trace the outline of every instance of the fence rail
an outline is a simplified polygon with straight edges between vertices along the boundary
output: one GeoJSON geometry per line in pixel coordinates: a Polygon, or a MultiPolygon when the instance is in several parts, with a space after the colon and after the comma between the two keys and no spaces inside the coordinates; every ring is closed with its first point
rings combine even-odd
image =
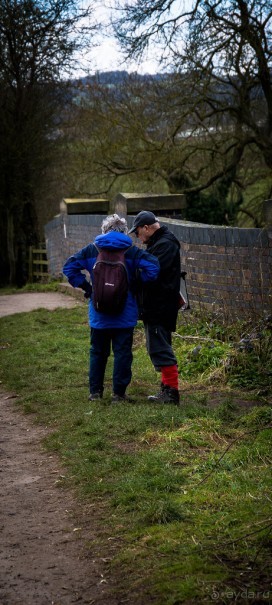
{"type": "Polygon", "coordinates": [[[47,252],[45,247],[41,244],[39,247],[29,246],[29,281],[31,282],[35,281],[35,277],[37,279],[41,278],[48,277],[48,267],[47,252]]]}

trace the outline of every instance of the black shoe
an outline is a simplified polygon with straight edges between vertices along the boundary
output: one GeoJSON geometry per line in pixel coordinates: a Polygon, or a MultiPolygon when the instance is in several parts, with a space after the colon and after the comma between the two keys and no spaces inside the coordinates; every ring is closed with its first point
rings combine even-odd
{"type": "Polygon", "coordinates": [[[91,393],[89,396],[89,401],[92,401],[102,399],[103,395],[101,392],[97,392],[95,393],[91,393]]]}
{"type": "Polygon", "coordinates": [[[124,394],[125,395],[112,394],[112,403],[125,402],[131,403],[133,401],[129,397],[124,394]]]}
{"type": "Polygon", "coordinates": [[[152,395],[148,397],[149,402],[160,403],[167,403],[176,405],[180,405],[180,400],[179,393],[178,389],[173,388],[167,385],[162,385],[161,391],[156,395],[152,395]]]}

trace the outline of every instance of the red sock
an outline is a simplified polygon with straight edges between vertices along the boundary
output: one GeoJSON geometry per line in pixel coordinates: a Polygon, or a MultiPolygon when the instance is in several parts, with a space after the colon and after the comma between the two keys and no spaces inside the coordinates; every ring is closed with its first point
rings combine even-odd
{"type": "Polygon", "coordinates": [[[170,366],[165,366],[161,367],[162,383],[170,387],[178,390],[178,367],[177,365],[174,365],[170,366]]]}

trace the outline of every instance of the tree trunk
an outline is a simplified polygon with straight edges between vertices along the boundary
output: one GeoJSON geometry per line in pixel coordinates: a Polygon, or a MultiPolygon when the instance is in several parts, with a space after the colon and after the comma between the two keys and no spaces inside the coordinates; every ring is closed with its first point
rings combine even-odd
{"type": "Polygon", "coordinates": [[[9,266],[9,284],[15,284],[16,270],[16,262],[14,233],[14,217],[12,211],[8,211],[7,214],[7,254],[9,266]]]}
{"type": "Polygon", "coordinates": [[[3,255],[6,260],[5,277],[3,274],[3,284],[15,285],[20,288],[28,281],[28,249],[30,245],[37,245],[39,240],[37,223],[35,209],[33,204],[28,202],[22,207],[16,205],[7,211],[6,220],[6,241],[2,248],[3,255]]]}

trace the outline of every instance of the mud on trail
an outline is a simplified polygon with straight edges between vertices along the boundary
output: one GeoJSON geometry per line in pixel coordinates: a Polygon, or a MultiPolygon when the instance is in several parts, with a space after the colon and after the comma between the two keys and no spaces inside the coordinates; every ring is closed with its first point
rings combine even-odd
{"type": "Polygon", "coordinates": [[[47,433],[47,429],[31,424],[29,419],[18,410],[13,397],[1,391],[0,396],[0,557],[0,605],[62,605],[83,604],[116,605],[123,602],[129,603],[129,598],[115,596],[114,582],[109,573],[109,562],[114,545],[109,541],[107,553],[99,551],[98,541],[101,527],[96,520],[96,513],[90,508],[86,511],[76,500],[68,490],[58,486],[58,481],[63,473],[57,456],[49,454],[43,450],[41,443],[47,433]]]}

